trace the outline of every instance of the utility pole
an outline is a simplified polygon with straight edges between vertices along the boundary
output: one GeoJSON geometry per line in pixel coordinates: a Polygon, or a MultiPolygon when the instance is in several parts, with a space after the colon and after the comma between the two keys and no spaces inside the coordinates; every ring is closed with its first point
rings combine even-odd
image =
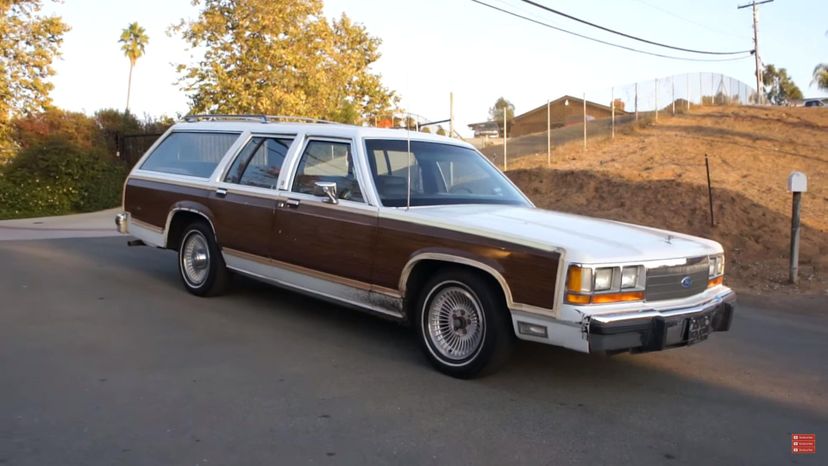
{"type": "Polygon", "coordinates": [[[762,80],[762,74],[760,66],[760,62],[758,40],[758,13],[757,6],[763,4],[772,2],[775,0],[765,0],[758,2],[754,1],[748,4],[737,6],[737,9],[744,9],[742,8],[752,7],[754,42],[755,73],[756,81],[756,103],[758,104],[762,102],[761,84],[762,80]]]}

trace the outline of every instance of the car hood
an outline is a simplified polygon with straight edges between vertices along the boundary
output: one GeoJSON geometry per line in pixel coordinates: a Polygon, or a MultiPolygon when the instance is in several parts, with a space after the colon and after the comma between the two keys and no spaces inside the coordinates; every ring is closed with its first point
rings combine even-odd
{"type": "Polygon", "coordinates": [[[545,249],[559,249],[564,251],[567,261],[584,263],[633,262],[703,256],[722,252],[722,246],[714,241],[674,232],[620,222],[552,211],[537,208],[493,205],[450,205],[442,206],[415,207],[407,210],[397,209],[391,214],[394,218],[441,227],[545,249]]]}

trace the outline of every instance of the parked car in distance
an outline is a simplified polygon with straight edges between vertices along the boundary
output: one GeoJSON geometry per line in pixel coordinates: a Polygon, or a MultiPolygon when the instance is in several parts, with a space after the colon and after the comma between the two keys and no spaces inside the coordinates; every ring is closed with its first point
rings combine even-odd
{"type": "Polygon", "coordinates": [[[644,352],[688,345],[707,339],[711,333],[730,329],[736,297],[723,283],[725,261],[721,245],[713,241],[652,228],[538,209],[511,181],[473,147],[459,140],[423,133],[268,117],[207,115],[188,117],[168,130],[137,163],[124,184],[123,211],[115,218],[119,230],[138,239],[130,241],[178,251],[178,268],[184,288],[199,297],[221,294],[233,272],[412,325],[426,357],[443,373],[464,378],[492,370],[506,358],[515,338],[564,347],[585,353],[644,352]]]}
{"type": "Polygon", "coordinates": [[[809,99],[811,100],[806,100],[803,105],[805,107],[825,107],[825,103],[821,100],[817,99],[809,99]]]}

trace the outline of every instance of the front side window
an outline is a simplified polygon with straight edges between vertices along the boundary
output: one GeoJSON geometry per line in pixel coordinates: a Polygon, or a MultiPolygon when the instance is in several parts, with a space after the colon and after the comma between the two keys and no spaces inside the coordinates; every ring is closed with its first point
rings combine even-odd
{"type": "Polygon", "coordinates": [[[307,145],[298,165],[291,190],[295,192],[306,194],[315,194],[315,182],[335,182],[337,186],[337,194],[340,199],[361,202],[365,202],[355,173],[355,169],[350,143],[325,141],[311,141],[307,145]]]}
{"type": "Polygon", "coordinates": [[[140,169],[150,171],[207,178],[212,174],[218,164],[238,137],[240,133],[177,132],[173,132],[159,144],[142,165],[140,169]]]}
{"type": "Polygon", "coordinates": [[[365,142],[368,157],[376,187],[383,205],[391,207],[402,207],[408,204],[410,174],[410,206],[456,204],[490,204],[529,205],[519,191],[496,169],[477,152],[469,148],[448,144],[419,141],[393,140],[369,140],[365,142]]]}
{"type": "Polygon", "coordinates": [[[226,175],[225,182],[271,189],[276,189],[278,178],[289,147],[293,139],[286,138],[253,137],[245,146],[236,158],[226,175]]]}

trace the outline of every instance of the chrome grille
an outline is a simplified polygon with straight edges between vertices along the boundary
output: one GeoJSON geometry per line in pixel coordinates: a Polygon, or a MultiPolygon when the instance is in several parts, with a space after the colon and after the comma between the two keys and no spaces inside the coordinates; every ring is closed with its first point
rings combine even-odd
{"type": "Polygon", "coordinates": [[[647,301],[653,301],[684,298],[703,292],[707,288],[708,276],[708,258],[704,256],[687,260],[686,264],[682,265],[660,267],[647,270],[647,276],[645,296],[647,301]],[[687,276],[691,282],[686,288],[682,282],[687,276]]]}

